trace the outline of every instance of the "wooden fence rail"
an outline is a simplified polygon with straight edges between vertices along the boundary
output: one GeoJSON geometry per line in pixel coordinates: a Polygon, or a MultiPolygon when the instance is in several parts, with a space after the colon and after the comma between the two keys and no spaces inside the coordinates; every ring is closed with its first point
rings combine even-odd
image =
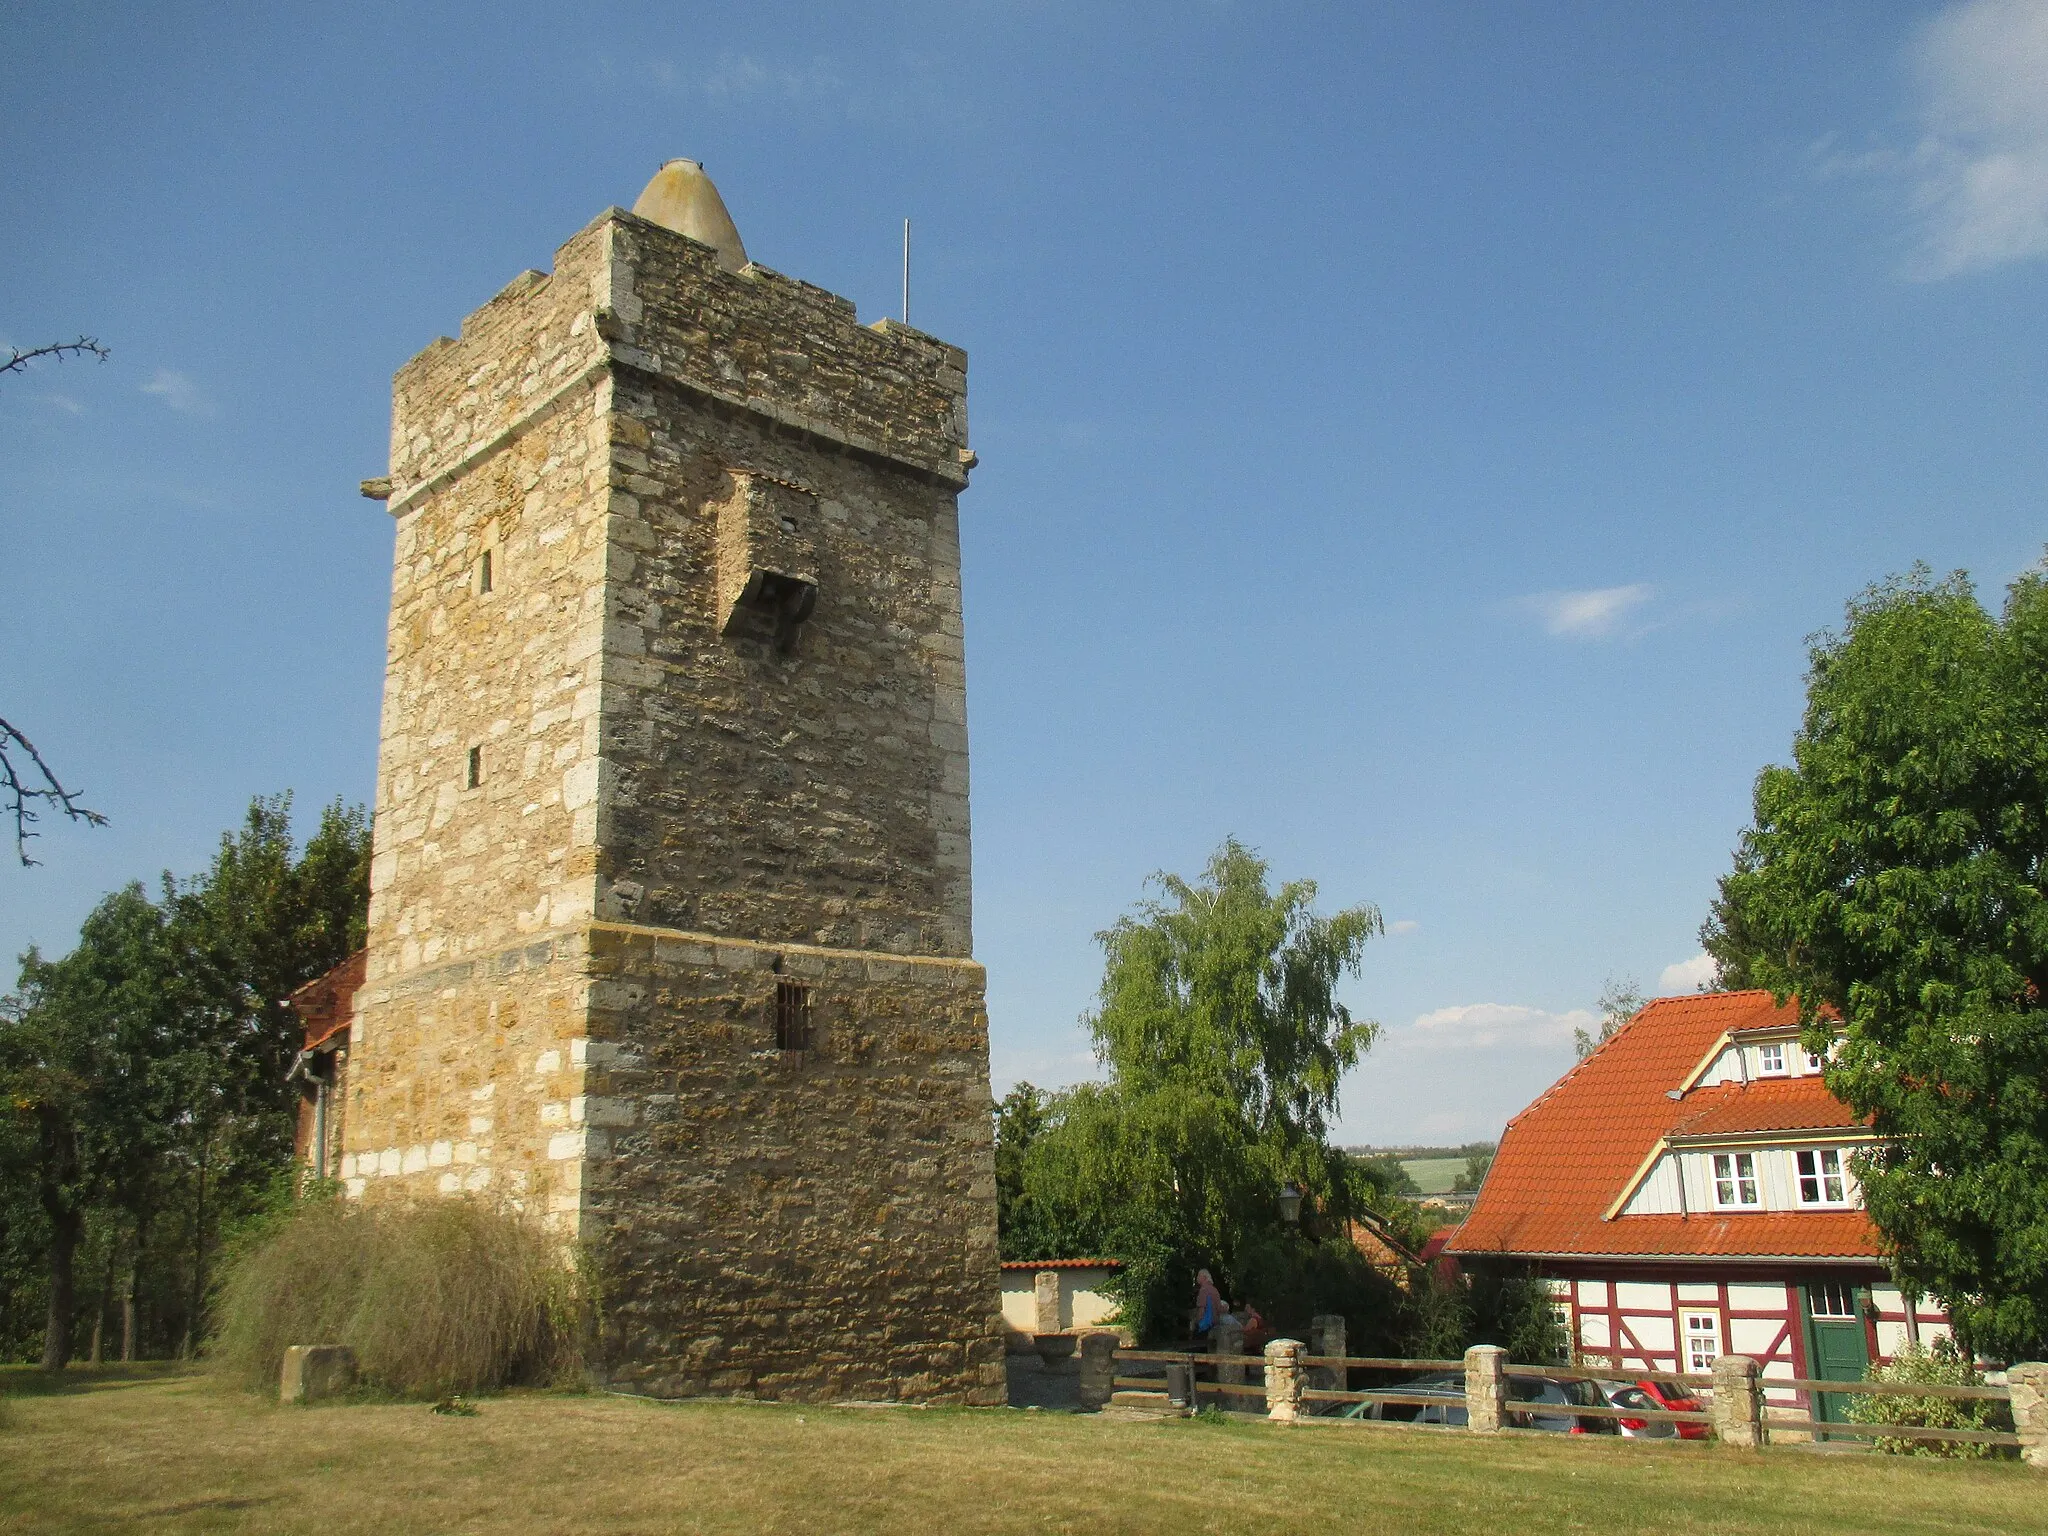
{"type": "Polygon", "coordinates": [[[1159,1392],[1165,1373],[1129,1374],[1115,1369],[1123,1363],[1183,1367],[1191,1408],[1205,1399],[1260,1399],[1271,1418],[1289,1421],[1342,1405],[1461,1406],[1472,1431],[1529,1433],[1514,1421],[1534,1418],[1627,1421],[1631,1424],[1710,1425],[1718,1438],[1749,1447],[1767,1443],[1772,1431],[1813,1433],[1843,1439],[1982,1445],[2019,1451],[2028,1463],[2048,1471],[2048,1363],[2013,1366],[2010,1386],[1964,1386],[1794,1378],[1763,1378],[1756,1362],[1745,1357],[1720,1358],[1713,1375],[1509,1363],[1500,1350],[1480,1345],[1459,1360],[1309,1354],[1294,1340],[1276,1340],[1263,1355],[1198,1353],[1185,1350],[1110,1349],[1091,1353],[1096,1402],[1107,1400],[1111,1390],[1159,1392]],[[1766,1390],[1872,1398],[1911,1398],[2008,1403],[2015,1422],[2012,1430],[1850,1422],[1768,1415],[1766,1390]],[[1513,1396],[1512,1380],[1676,1383],[1710,1398],[1709,1411],[1532,1401],[1513,1396]],[[1457,1373],[1463,1390],[1444,1385],[1418,1393],[1413,1381],[1357,1390],[1348,1386],[1351,1372],[1457,1373]]]}

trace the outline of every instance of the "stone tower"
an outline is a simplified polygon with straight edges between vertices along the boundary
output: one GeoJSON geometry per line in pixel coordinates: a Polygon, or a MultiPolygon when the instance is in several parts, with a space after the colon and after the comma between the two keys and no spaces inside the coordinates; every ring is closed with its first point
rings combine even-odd
{"type": "Polygon", "coordinates": [[[967,483],[964,353],[899,323],[858,324],[849,301],[749,262],[715,189],[691,161],[666,165],[631,213],[611,208],[557,250],[553,273],[526,272],[396,375],[390,477],[365,484],[397,519],[366,978],[355,1002],[342,1177],[355,1198],[478,1196],[510,1203],[577,1244],[604,1277],[607,1379],[646,1393],[1002,1402],[1003,1388],[983,971],[971,957],[967,749],[956,499],[967,483]]]}

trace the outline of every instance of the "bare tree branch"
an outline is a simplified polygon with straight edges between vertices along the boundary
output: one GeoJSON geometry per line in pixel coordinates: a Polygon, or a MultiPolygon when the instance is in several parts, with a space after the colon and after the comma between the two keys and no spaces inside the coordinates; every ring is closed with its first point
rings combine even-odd
{"type": "MultiPolygon", "coordinates": [[[[106,825],[107,817],[80,804],[78,792],[65,789],[31,741],[8,721],[0,717],[0,798],[0,816],[12,816],[17,856],[24,867],[37,864],[27,853],[26,842],[38,834],[29,829],[41,817],[38,807],[59,809],[66,818],[95,826],[106,825]]],[[[22,349],[9,347],[10,356],[0,364],[0,376],[25,371],[32,362],[51,357],[61,362],[73,357],[90,356],[103,363],[111,352],[95,338],[82,334],[75,340],[22,349]]]]}
{"type": "Polygon", "coordinates": [[[31,363],[44,358],[55,358],[61,362],[69,357],[89,355],[103,362],[110,356],[110,350],[90,336],[82,335],[74,341],[42,345],[24,350],[10,348],[10,357],[0,365],[0,375],[26,370],[31,363]]]}
{"type": "Polygon", "coordinates": [[[79,792],[65,789],[30,740],[5,719],[0,717],[0,792],[6,797],[0,815],[12,815],[17,854],[24,867],[38,863],[27,854],[26,842],[39,834],[28,829],[39,819],[38,801],[46,808],[57,808],[68,818],[96,826],[107,824],[106,816],[79,804],[79,792]],[[24,754],[27,764],[16,762],[24,754]]]}

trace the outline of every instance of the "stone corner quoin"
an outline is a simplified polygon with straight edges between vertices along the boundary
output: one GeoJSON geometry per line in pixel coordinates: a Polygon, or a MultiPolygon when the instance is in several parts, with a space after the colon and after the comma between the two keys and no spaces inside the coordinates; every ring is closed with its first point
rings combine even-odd
{"type": "Polygon", "coordinates": [[[848,301],[756,265],[722,271],[710,246],[613,208],[560,247],[552,274],[525,273],[397,373],[388,495],[396,530],[365,982],[354,1003],[339,1174],[352,1198],[502,1200],[579,1246],[604,1274],[610,1384],[640,1392],[998,1403],[1004,1400],[983,973],[972,957],[965,681],[956,500],[967,475],[964,353],[901,325],[860,326],[848,301]]]}

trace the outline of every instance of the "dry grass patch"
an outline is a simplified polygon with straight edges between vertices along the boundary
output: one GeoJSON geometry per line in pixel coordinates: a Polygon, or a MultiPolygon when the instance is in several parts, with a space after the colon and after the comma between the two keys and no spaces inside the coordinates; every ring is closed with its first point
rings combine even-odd
{"type": "Polygon", "coordinates": [[[335,1343],[352,1347],[366,1379],[387,1392],[424,1397],[567,1379],[578,1369],[581,1296],[552,1239],[511,1212],[466,1199],[400,1206],[315,1198],[298,1203],[246,1238],[230,1258],[216,1307],[219,1323],[207,1356],[253,1390],[275,1392],[285,1349],[294,1344],[335,1343]]]}
{"type": "Polygon", "coordinates": [[[282,1411],[200,1377],[114,1382],[14,1401],[11,1427],[0,1434],[0,1531],[408,1532],[826,1532],[1245,1532],[1367,1528],[1411,1533],[1659,1530],[1746,1533],[2048,1532],[2048,1478],[2017,1465],[1933,1462],[1538,1437],[1499,1440],[1354,1425],[1285,1431],[1258,1423],[1120,1423],[1079,1416],[995,1411],[862,1410],[708,1402],[668,1405],[614,1397],[520,1394],[483,1401],[478,1418],[438,1417],[421,1405],[366,1404],[282,1411]]]}

